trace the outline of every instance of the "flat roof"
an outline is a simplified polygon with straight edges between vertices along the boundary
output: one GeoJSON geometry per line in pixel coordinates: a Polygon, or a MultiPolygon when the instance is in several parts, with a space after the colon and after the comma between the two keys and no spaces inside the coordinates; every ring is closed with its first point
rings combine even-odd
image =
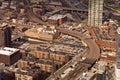
{"type": "Polygon", "coordinates": [[[17,51],[19,51],[19,49],[13,48],[5,47],[0,50],[0,54],[9,56],[13,54],[17,51]]]}
{"type": "Polygon", "coordinates": [[[54,15],[48,18],[49,19],[53,20],[57,20],[63,18],[65,18],[65,15],[57,14],[54,15]]]}

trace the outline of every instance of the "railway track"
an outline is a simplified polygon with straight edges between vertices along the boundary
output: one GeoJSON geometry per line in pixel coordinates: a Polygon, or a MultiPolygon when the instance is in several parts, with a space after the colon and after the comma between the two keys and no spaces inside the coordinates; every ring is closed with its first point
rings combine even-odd
{"type": "MultiPolygon", "coordinates": [[[[79,75],[88,70],[99,58],[99,56],[100,50],[98,46],[95,42],[95,41],[90,38],[88,38],[84,35],[79,32],[73,31],[66,29],[62,29],[57,27],[57,30],[62,33],[72,36],[84,41],[88,46],[89,48],[88,52],[87,50],[85,54],[88,54],[84,56],[87,58],[82,62],[80,64],[73,72],[69,72],[71,73],[69,74],[64,78],[60,79],[63,80],[72,80],[76,79],[79,75]]],[[[57,78],[58,74],[62,74],[62,73],[64,69],[63,68],[65,67],[61,68],[58,72],[55,73],[57,78]]],[[[46,80],[51,80],[52,78],[52,76],[51,76],[46,80]]],[[[70,65],[71,64],[67,65],[69,68],[70,65]]]]}
{"type": "Polygon", "coordinates": [[[84,35],[78,32],[65,29],[57,28],[58,31],[65,34],[72,36],[84,41],[88,46],[89,48],[89,52],[86,54],[89,54],[85,57],[88,58],[83,62],[88,64],[92,64],[98,59],[99,59],[100,54],[99,56],[100,50],[98,46],[93,39],[88,38],[84,35]]]}
{"type": "Polygon", "coordinates": [[[74,71],[69,74],[64,78],[61,80],[76,80],[74,79],[80,75],[78,74],[81,74],[86,71],[87,71],[87,67],[90,67],[90,64],[79,63],[77,67],[74,71]],[[82,66],[81,67],[81,65],[82,65],[82,66]]]}
{"type": "MultiPolygon", "coordinates": [[[[87,59],[80,63],[80,64],[73,72],[69,72],[71,73],[69,74],[64,78],[61,79],[64,80],[72,80],[76,79],[79,75],[88,70],[99,58],[100,49],[99,48],[95,42],[96,41],[94,41],[90,38],[88,38],[84,35],[78,32],[65,29],[62,29],[57,27],[57,30],[62,33],[72,36],[84,41],[88,46],[89,48],[88,52],[87,50],[85,54],[88,54],[84,56],[87,57],[85,58],[87,59]]],[[[52,79],[51,76],[46,80],[51,80],[52,79]]],[[[61,70],[63,71],[62,68],[61,70]]],[[[70,66],[69,64],[68,66],[70,66]]]]}
{"type": "MultiPolygon", "coordinates": [[[[86,65],[80,65],[79,67],[81,68],[76,69],[74,72],[74,76],[72,77],[67,77],[70,78],[65,80],[74,80],[78,73],[79,74],[80,74],[84,72],[84,71],[89,69],[90,67],[91,66],[86,66],[89,65],[87,64],[92,65],[99,59],[100,55],[99,52],[100,54],[100,50],[98,46],[93,39],[88,38],[84,35],[78,32],[69,30],[67,29],[62,29],[58,27],[56,29],[60,32],[66,34],[77,38],[84,41],[88,46],[89,48],[89,52],[85,53],[88,55],[85,56],[86,58],[87,59],[82,62],[83,63],[86,65]]],[[[33,21],[41,24],[44,24],[49,25],[47,23],[43,22],[38,18],[33,14],[35,13],[33,13],[31,8],[29,8],[28,7],[27,12],[29,16],[33,21]]],[[[64,69],[61,68],[61,71],[60,69],[58,73],[60,73],[57,75],[56,76],[56,77],[59,76],[59,74],[61,74],[62,73],[64,69]]],[[[24,4],[26,5],[30,5],[29,4],[28,0],[24,0],[24,4]]],[[[51,76],[46,80],[51,80],[52,78],[52,76],[51,76]]]]}

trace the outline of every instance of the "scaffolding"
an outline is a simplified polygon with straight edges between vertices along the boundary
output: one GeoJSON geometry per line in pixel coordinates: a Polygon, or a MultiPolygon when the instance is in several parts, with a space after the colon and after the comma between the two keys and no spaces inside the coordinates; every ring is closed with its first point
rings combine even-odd
{"type": "Polygon", "coordinates": [[[99,28],[102,24],[103,10],[103,0],[89,0],[89,5],[88,18],[88,25],[91,26],[99,26],[99,28]]]}

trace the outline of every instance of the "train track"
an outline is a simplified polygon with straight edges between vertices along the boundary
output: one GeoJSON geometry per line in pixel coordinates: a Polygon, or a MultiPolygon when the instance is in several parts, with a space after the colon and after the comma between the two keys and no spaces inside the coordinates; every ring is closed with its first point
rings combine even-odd
{"type": "Polygon", "coordinates": [[[98,59],[99,59],[100,54],[99,56],[100,50],[98,46],[93,39],[88,38],[84,35],[78,32],[74,31],[73,31],[66,29],[57,28],[58,31],[65,34],[72,36],[84,41],[88,46],[89,48],[89,52],[87,54],[89,55],[85,56],[88,58],[83,62],[85,63],[92,64],[98,59]]]}
{"type": "Polygon", "coordinates": [[[80,63],[78,63],[78,65],[76,69],[74,71],[69,74],[64,78],[61,80],[75,80],[75,77],[76,79],[79,75],[80,74],[81,74],[86,71],[87,71],[87,67],[90,67],[90,64],[80,63]],[[81,67],[81,65],[82,65],[82,66],[81,67]]]}
{"type": "MultiPolygon", "coordinates": [[[[56,29],[60,32],[66,34],[77,38],[84,41],[88,46],[89,48],[89,52],[85,53],[88,54],[84,57],[86,57],[86,61],[85,59],[82,63],[86,64],[84,65],[79,66],[82,68],[78,68],[76,72],[76,70],[73,72],[75,72],[73,77],[68,77],[70,78],[66,80],[74,80],[75,78],[76,76],[77,78],[77,74],[80,74],[84,72],[84,71],[89,69],[91,67],[89,66],[85,66],[89,64],[89,65],[93,65],[99,58],[100,56],[99,52],[100,54],[100,50],[98,46],[93,39],[89,38],[88,38],[83,34],[80,33],[80,32],[68,30],[69,29],[62,29],[58,27],[56,29]]],[[[35,13],[33,13],[31,8],[28,8],[27,11],[28,14],[31,19],[35,22],[42,24],[46,24],[49,25],[47,23],[43,22],[38,18],[33,14],[35,13]]],[[[29,4],[28,0],[24,0],[24,4],[26,5],[30,5],[29,4]]],[[[47,80],[51,80],[52,79],[51,75],[47,80]]],[[[62,68],[61,70],[63,70],[62,68]]],[[[56,76],[57,78],[57,75],[56,76]]]]}
{"type": "Polygon", "coordinates": [[[67,76],[69,77],[62,80],[73,80],[80,74],[88,70],[90,66],[87,65],[92,65],[95,61],[99,59],[99,55],[100,51],[98,46],[97,45],[92,39],[88,38],[84,35],[78,32],[65,29],[57,28],[58,31],[65,34],[75,37],[82,40],[87,44],[89,48],[89,52],[85,53],[88,54],[84,57],[86,57],[86,60],[81,63],[85,63],[84,64],[79,66],[78,68],[78,69],[75,70],[72,75],[75,75],[73,76],[67,76]],[[79,68],[80,66],[81,68],[80,70],[79,68]]]}
{"type": "MultiPolygon", "coordinates": [[[[79,76],[81,74],[89,69],[99,58],[100,49],[99,48],[95,42],[96,41],[94,41],[90,38],[88,38],[84,35],[79,32],[73,31],[66,29],[62,29],[58,27],[57,26],[57,30],[62,33],[72,36],[84,41],[88,46],[89,48],[88,52],[87,50],[85,54],[88,54],[84,56],[87,57],[85,58],[87,59],[80,63],[80,64],[74,71],[69,74],[64,78],[61,80],[73,80],[79,76]]],[[[46,80],[51,80],[51,77],[48,79],[46,80]]]]}

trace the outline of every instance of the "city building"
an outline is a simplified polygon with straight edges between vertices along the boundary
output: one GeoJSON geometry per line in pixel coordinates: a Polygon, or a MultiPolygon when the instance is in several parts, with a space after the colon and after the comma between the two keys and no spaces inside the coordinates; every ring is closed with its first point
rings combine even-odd
{"type": "Polygon", "coordinates": [[[46,27],[48,26],[38,26],[34,28],[32,28],[30,29],[25,32],[25,36],[29,38],[39,39],[46,40],[53,40],[58,38],[59,36],[59,34],[56,30],[54,26],[46,27]]]}
{"type": "MultiPolygon", "coordinates": [[[[9,0],[2,0],[0,4],[2,5],[0,8],[0,23],[3,23],[0,27],[0,80],[57,80],[106,80],[106,76],[109,80],[113,77],[112,73],[114,72],[109,73],[109,71],[115,68],[107,63],[113,64],[116,58],[115,54],[107,52],[108,50],[113,50],[116,46],[116,38],[115,38],[117,26],[112,26],[114,22],[107,19],[103,21],[104,17],[103,14],[103,8],[104,0],[47,0],[13,0],[15,1],[9,0]],[[107,67],[103,62],[99,63],[99,60],[104,59],[99,56],[106,50],[107,54],[104,60],[107,64],[107,67]],[[12,41],[11,38],[11,30],[12,32],[12,41]],[[86,21],[87,15],[88,17],[88,21],[86,21]],[[11,25],[11,29],[7,26],[11,25]],[[17,47],[15,48],[9,48],[11,47],[17,47]],[[7,24],[2,22],[7,22],[7,24]],[[89,5],[87,5],[88,3],[89,1],[89,5]]],[[[118,41],[117,48],[117,59],[115,69],[115,73],[116,80],[120,80],[119,73],[120,75],[120,61],[119,40],[118,41]]],[[[108,5],[105,5],[105,9],[104,14],[110,13],[111,19],[117,12],[110,9],[108,5]]],[[[120,32],[120,28],[118,31],[118,40],[120,32]]],[[[114,1],[120,1],[118,0],[111,0],[114,1]]],[[[116,4],[119,5],[119,3],[116,4]]]]}
{"type": "Polygon", "coordinates": [[[0,72],[0,80],[15,80],[15,74],[16,73],[7,71],[5,72],[0,72]]]}
{"type": "Polygon", "coordinates": [[[88,25],[91,26],[96,26],[101,27],[102,25],[103,9],[103,0],[89,0],[89,5],[88,18],[88,25]]]}
{"type": "Polygon", "coordinates": [[[120,75],[119,77],[120,71],[120,28],[118,28],[117,31],[117,49],[116,58],[117,56],[116,60],[115,73],[115,80],[120,80],[120,75]]]}
{"type": "Polygon", "coordinates": [[[44,59],[40,59],[34,56],[29,54],[29,56],[27,56],[18,61],[18,64],[17,65],[19,69],[24,69],[22,68],[34,66],[38,67],[42,70],[46,72],[51,73],[52,71],[53,64],[54,64],[56,69],[60,68],[63,64],[64,66],[64,62],[56,61],[57,60],[52,61],[54,60],[44,59]]]}
{"type": "Polygon", "coordinates": [[[106,80],[106,74],[105,70],[99,70],[94,68],[93,67],[90,71],[86,72],[81,75],[80,76],[79,80],[106,80]]]}
{"type": "Polygon", "coordinates": [[[35,68],[26,67],[26,69],[22,70],[20,70],[20,69],[16,71],[15,76],[16,79],[14,80],[46,80],[44,79],[50,75],[50,74],[39,69],[40,68],[34,67],[35,68]]]}
{"type": "Polygon", "coordinates": [[[6,71],[7,72],[3,72],[2,75],[2,80],[15,80],[15,73],[14,72],[6,71]]]}
{"type": "Polygon", "coordinates": [[[43,62],[46,60],[39,60],[38,62],[26,60],[21,59],[23,60],[19,60],[18,63],[18,68],[21,69],[25,68],[26,67],[36,66],[40,68],[42,70],[46,72],[47,72],[51,73],[52,67],[52,62],[43,62]]]}
{"type": "Polygon", "coordinates": [[[93,77],[92,76],[90,80],[106,80],[106,75],[105,71],[99,70],[93,77]]]}
{"type": "Polygon", "coordinates": [[[49,25],[50,24],[59,25],[63,23],[67,20],[67,17],[64,15],[56,14],[54,15],[49,17],[48,20],[49,25]]]}
{"type": "Polygon", "coordinates": [[[11,65],[18,61],[21,57],[20,50],[18,49],[6,47],[2,48],[0,50],[0,63],[3,63],[7,65],[11,65]]]}
{"type": "Polygon", "coordinates": [[[40,59],[52,59],[50,60],[55,59],[53,60],[58,61],[65,62],[65,63],[69,61],[69,55],[64,52],[57,52],[59,51],[52,52],[54,51],[41,50],[39,49],[38,51],[34,51],[33,54],[34,56],[40,59]]]}
{"type": "Polygon", "coordinates": [[[0,47],[10,47],[11,41],[11,32],[10,27],[7,27],[9,26],[5,23],[4,22],[1,26],[0,24],[0,47]]]}

